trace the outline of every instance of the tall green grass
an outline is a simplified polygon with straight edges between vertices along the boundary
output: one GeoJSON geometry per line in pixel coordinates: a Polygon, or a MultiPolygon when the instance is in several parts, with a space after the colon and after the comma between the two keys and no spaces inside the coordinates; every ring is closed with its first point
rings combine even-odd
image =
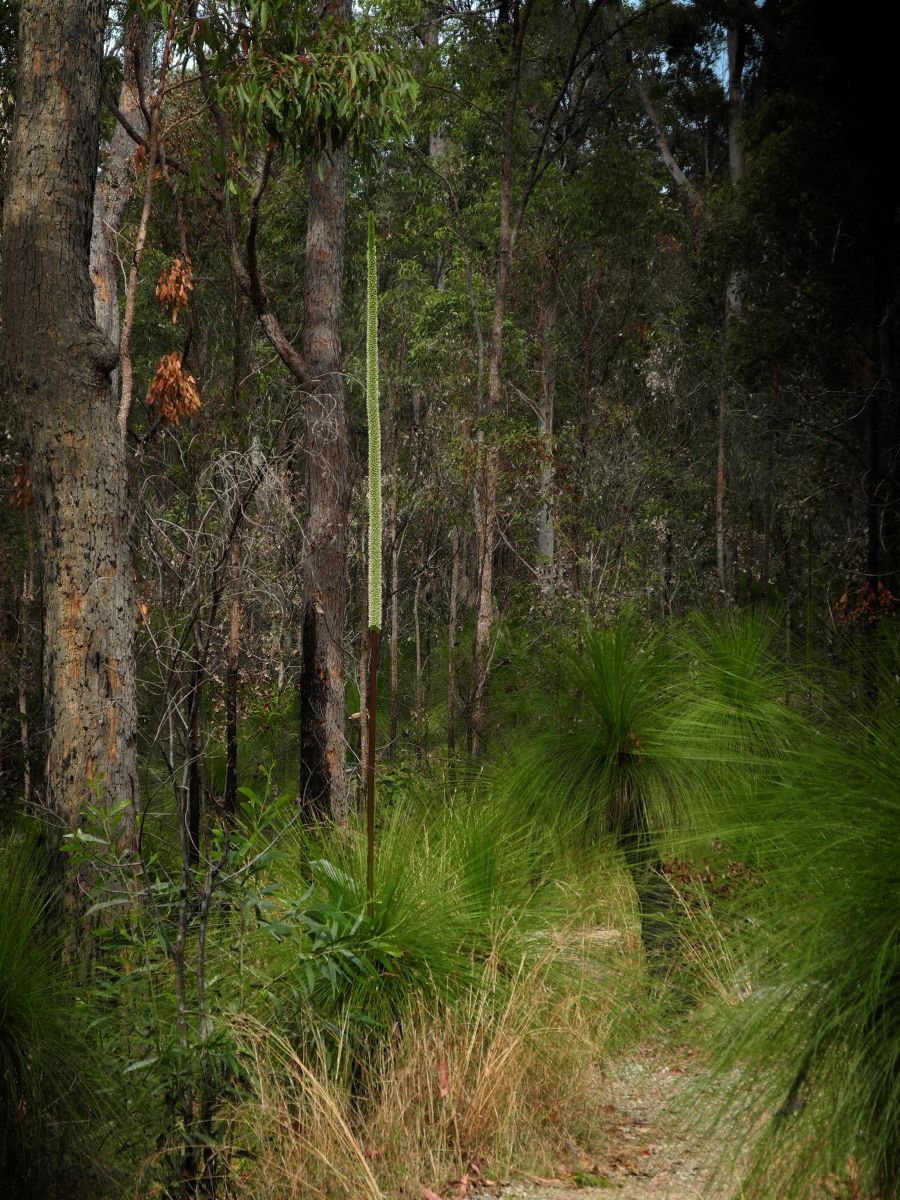
{"type": "Polygon", "coordinates": [[[900,1196],[900,712],[895,691],[887,690],[876,703],[811,730],[759,787],[748,793],[746,818],[763,884],[742,900],[743,933],[736,976],[741,1000],[718,1014],[715,1060],[725,1076],[740,1081],[726,1096],[725,1111],[755,1129],[755,1155],[748,1195],[806,1197],[818,1186],[838,1195],[875,1196],[887,1200],[900,1196]]]}
{"type": "Polygon", "coordinates": [[[295,833],[279,861],[277,887],[264,918],[274,936],[263,970],[275,976],[281,1022],[294,1005],[297,1031],[330,1029],[348,1045],[365,1046],[394,1035],[413,1005],[450,1009],[485,987],[485,964],[494,963],[490,984],[496,1004],[503,1004],[503,984],[543,954],[549,937],[596,920],[608,891],[597,851],[590,855],[594,878],[575,854],[566,852],[554,828],[511,807],[507,796],[458,788],[452,794],[420,795],[414,801],[397,804],[384,815],[380,827],[373,910],[366,912],[364,831],[321,826],[295,833]]]}
{"type": "Polygon", "coordinates": [[[88,1194],[98,1186],[98,1161],[91,1162],[103,1111],[101,1075],[88,1032],[87,1013],[76,1005],[73,979],[61,963],[62,939],[51,911],[52,898],[38,848],[30,834],[14,827],[0,846],[0,1181],[4,1195],[41,1197],[60,1187],[70,1196],[88,1194]]]}
{"type": "MultiPolygon", "coordinates": [[[[665,889],[665,856],[681,855],[698,903],[693,905],[676,884],[668,896],[673,924],[693,958],[693,980],[700,1004],[714,993],[719,1011],[694,1018],[701,1042],[714,1044],[713,1071],[721,1116],[750,1162],[747,1195],[793,1198],[830,1194],[894,1199],[900,1195],[900,704],[890,630],[870,639],[869,658],[848,681],[819,666],[812,677],[792,671],[777,652],[777,625],[762,612],[692,617],[661,635],[647,635],[630,615],[611,628],[589,632],[569,662],[573,707],[556,718],[550,713],[501,772],[502,784],[520,801],[522,812],[567,829],[569,837],[614,839],[629,869],[646,918],[649,871],[665,889]],[[721,859],[720,878],[708,863],[721,859]]],[[[666,940],[673,960],[682,952],[666,940]]]]}

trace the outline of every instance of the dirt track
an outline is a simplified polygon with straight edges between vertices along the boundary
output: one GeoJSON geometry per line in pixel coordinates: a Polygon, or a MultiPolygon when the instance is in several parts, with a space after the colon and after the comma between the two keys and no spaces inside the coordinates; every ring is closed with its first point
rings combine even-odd
{"type": "Polygon", "coordinates": [[[723,1148],[686,1129],[687,1122],[675,1103],[687,1085],[698,1082],[696,1063],[689,1058],[684,1067],[676,1065],[675,1056],[648,1045],[612,1069],[604,1085],[608,1098],[602,1107],[608,1140],[606,1152],[588,1169],[557,1180],[535,1181],[507,1185],[502,1194],[505,1200],[581,1200],[592,1198],[616,1196],[623,1200],[698,1200],[702,1197],[720,1200],[730,1189],[726,1180],[719,1178],[712,1189],[710,1182],[723,1148]]]}

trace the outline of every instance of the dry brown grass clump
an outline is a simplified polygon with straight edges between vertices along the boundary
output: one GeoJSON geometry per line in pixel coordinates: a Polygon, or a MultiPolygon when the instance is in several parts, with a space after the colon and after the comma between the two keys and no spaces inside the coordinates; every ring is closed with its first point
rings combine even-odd
{"type": "MultiPolygon", "coordinates": [[[[601,1063],[614,1016],[613,961],[599,974],[591,938],[579,971],[568,971],[566,988],[559,988],[559,945],[509,980],[493,962],[485,968],[484,987],[450,1011],[415,1002],[367,1068],[363,1099],[353,1101],[321,1044],[318,1054],[301,1056],[281,1037],[258,1025],[244,1025],[241,1031],[258,1079],[257,1100],[236,1112],[236,1142],[253,1148],[238,1176],[237,1193],[245,1200],[291,1200],[312,1197],[347,1200],[404,1193],[418,1195],[423,1186],[438,1191],[465,1175],[504,1178],[525,1172],[550,1173],[572,1163],[580,1148],[594,1149],[600,1139],[601,1063]]],[[[572,933],[563,952],[569,967],[581,934],[572,933]]]]}

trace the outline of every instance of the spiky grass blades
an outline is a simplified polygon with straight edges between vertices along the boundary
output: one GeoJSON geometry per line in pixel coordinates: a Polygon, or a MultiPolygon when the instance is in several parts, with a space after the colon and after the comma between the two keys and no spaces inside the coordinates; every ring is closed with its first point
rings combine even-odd
{"type": "Polygon", "coordinates": [[[893,1200],[900,1196],[900,791],[900,712],[891,700],[867,730],[846,714],[841,726],[807,740],[776,782],[754,794],[748,818],[768,837],[759,839],[765,883],[749,903],[744,897],[745,942],[739,979],[747,995],[737,1009],[731,1005],[721,1018],[717,1060],[725,1075],[738,1067],[741,1079],[731,1096],[730,1111],[749,1109],[761,1133],[750,1195],[806,1198],[853,1176],[854,1193],[893,1200]]]}
{"type": "Polygon", "coordinates": [[[745,768],[768,764],[795,744],[799,722],[787,699],[799,687],[774,650],[777,626],[762,613],[747,611],[714,616],[696,615],[688,621],[677,640],[685,673],[680,690],[678,736],[683,740],[684,750],[699,760],[729,762],[745,768]]]}
{"type": "Polygon", "coordinates": [[[16,830],[0,848],[0,1184],[22,1188],[14,1194],[49,1194],[48,1170],[59,1171],[60,1162],[73,1166],[78,1162],[84,1135],[75,1135],[76,1121],[80,1129],[86,1113],[97,1110],[98,1073],[72,993],[71,981],[58,961],[63,939],[55,933],[49,910],[49,892],[40,879],[30,841],[16,830]]]}
{"type": "Polygon", "coordinates": [[[626,614],[613,628],[586,631],[580,646],[572,652],[567,666],[573,706],[555,720],[548,715],[543,728],[518,745],[502,773],[502,786],[518,796],[524,811],[563,828],[612,834],[623,846],[637,848],[648,833],[663,824],[675,800],[667,739],[669,675],[667,657],[660,641],[643,633],[634,617],[626,614]]]}

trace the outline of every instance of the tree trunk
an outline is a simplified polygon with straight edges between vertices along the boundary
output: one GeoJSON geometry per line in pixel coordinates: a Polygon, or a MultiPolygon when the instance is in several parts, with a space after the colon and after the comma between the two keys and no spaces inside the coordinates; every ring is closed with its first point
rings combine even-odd
{"type": "Polygon", "coordinates": [[[452,553],[452,561],[449,606],[447,706],[447,746],[448,756],[451,760],[455,754],[456,742],[456,732],[455,725],[457,690],[457,668],[456,657],[459,583],[461,544],[461,537],[458,528],[451,531],[452,553]]]}
{"type": "Polygon", "coordinates": [[[17,611],[20,650],[17,677],[17,685],[20,739],[22,758],[22,799],[26,810],[31,806],[32,797],[31,743],[29,726],[28,699],[31,671],[31,649],[29,609],[34,597],[32,572],[30,566],[23,580],[22,590],[19,596],[17,611]]]}
{"type": "MultiPolygon", "coordinates": [[[[347,601],[346,552],[349,499],[347,421],[341,347],[341,325],[347,171],[347,151],[343,146],[323,155],[311,168],[304,290],[303,356],[307,380],[305,412],[307,471],[307,539],[301,661],[300,767],[301,804],[307,812],[345,821],[348,814],[348,792],[345,773],[344,692],[343,643],[347,601]]],[[[351,10],[349,0],[323,4],[323,15],[349,21],[351,10]]]]}
{"type": "MultiPolygon", "coordinates": [[[[730,569],[730,556],[727,541],[725,492],[726,477],[728,392],[727,375],[724,354],[730,322],[741,313],[743,298],[742,278],[739,270],[731,268],[726,286],[725,319],[722,340],[723,358],[717,405],[716,539],[717,567],[720,602],[728,604],[733,596],[733,573],[730,569]]],[[[745,29],[740,21],[728,27],[727,44],[729,71],[728,98],[728,133],[729,173],[732,186],[736,186],[745,171],[745,158],[741,137],[743,118],[743,72],[745,53],[745,29]]]]}
{"type": "Polygon", "coordinates": [[[716,553],[719,599],[721,603],[726,603],[730,595],[727,574],[727,554],[725,520],[726,427],[727,415],[726,382],[723,374],[719,384],[717,403],[717,460],[715,509],[716,553]]]}
{"type": "Polygon", "coordinates": [[[237,811],[238,771],[238,705],[241,619],[241,543],[240,532],[235,532],[229,551],[230,596],[229,601],[229,635],[226,662],[226,690],[225,705],[226,727],[226,771],[224,805],[226,816],[231,820],[237,811]]]}
{"type": "Polygon", "coordinates": [[[776,374],[773,384],[773,390],[767,414],[765,474],[763,504],[763,539],[761,556],[760,585],[760,593],[763,598],[768,598],[771,551],[771,538],[774,491],[775,414],[779,406],[779,388],[776,374]]]}
{"type": "MultiPolygon", "coordinates": [[[[226,689],[225,706],[226,728],[226,772],[224,796],[224,808],[227,820],[232,820],[237,812],[238,772],[238,727],[240,648],[242,612],[241,601],[242,578],[241,565],[241,534],[239,529],[235,529],[229,552],[229,636],[226,661],[226,689]]],[[[239,445],[238,431],[240,419],[241,380],[243,368],[243,292],[236,286],[233,319],[233,347],[231,393],[232,438],[239,445]]]]}
{"type": "Polygon", "coordinates": [[[414,739],[417,759],[420,763],[424,756],[425,703],[423,680],[423,667],[421,643],[421,633],[419,611],[419,601],[421,582],[421,573],[416,580],[414,596],[413,613],[415,648],[415,703],[413,719],[414,739]]]}
{"type": "Polygon", "coordinates": [[[540,363],[540,399],[538,411],[538,436],[540,460],[540,507],[537,520],[536,547],[541,588],[546,596],[553,596],[555,576],[555,526],[553,510],[554,504],[554,416],[555,370],[553,337],[557,314],[558,300],[555,284],[548,270],[541,296],[539,331],[540,363]]]}
{"type": "MultiPolygon", "coordinates": [[[[119,257],[116,239],[121,227],[126,205],[131,197],[136,176],[134,158],[137,147],[120,123],[116,122],[110,144],[97,183],[94,205],[90,255],[90,268],[94,291],[95,313],[98,326],[116,347],[120,343],[120,322],[118,295],[119,257]]],[[[152,83],[153,49],[157,24],[134,15],[128,21],[125,32],[124,76],[117,106],[135,130],[146,136],[148,131],[141,105],[141,97],[147,97],[152,83]]],[[[117,372],[113,377],[113,387],[117,388],[117,372]]]]}
{"type": "Polygon", "coordinates": [[[4,210],[2,302],[11,396],[20,411],[35,500],[43,574],[44,624],[43,682],[47,747],[46,802],[58,836],[79,826],[84,807],[98,796],[107,804],[125,803],[125,828],[132,828],[138,791],[136,764],[135,605],[129,545],[125,458],[110,380],[117,361],[116,349],[97,326],[89,258],[97,162],[105,4],[100,0],[22,0],[18,97],[8,162],[4,210]]]}
{"type": "MultiPolygon", "coordinates": [[[[368,759],[368,675],[370,663],[370,633],[368,617],[369,611],[368,587],[363,586],[361,638],[361,648],[357,666],[359,699],[359,788],[358,799],[360,810],[364,812],[367,800],[366,789],[366,770],[368,759]]],[[[365,543],[363,540],[361,561],[366,562],[365,543]]]]}
{"type": "MultiPolygon", "coordinates": [[[[473,749],[479,753],[484,747],[494,609],[493,592],[493,567],[496,527],[499,456],[495,445],[487,443],[480,432],[476,449],[475,494],[478,583],[475,624],[473,701],[472,708],[473,749]]],[[[514,238],[512,218],[513,149],[522,55],[526,22],[517,2],[514,9],[510,59],[510,69],[504,117],[500,185],[498,254],[495,278],[493,316],[488,369],[488,391],[486,412],[478,415],[491,417],[500,410],[502,398],[502,367],[504,347],[504,323],[514,238]]]]}

